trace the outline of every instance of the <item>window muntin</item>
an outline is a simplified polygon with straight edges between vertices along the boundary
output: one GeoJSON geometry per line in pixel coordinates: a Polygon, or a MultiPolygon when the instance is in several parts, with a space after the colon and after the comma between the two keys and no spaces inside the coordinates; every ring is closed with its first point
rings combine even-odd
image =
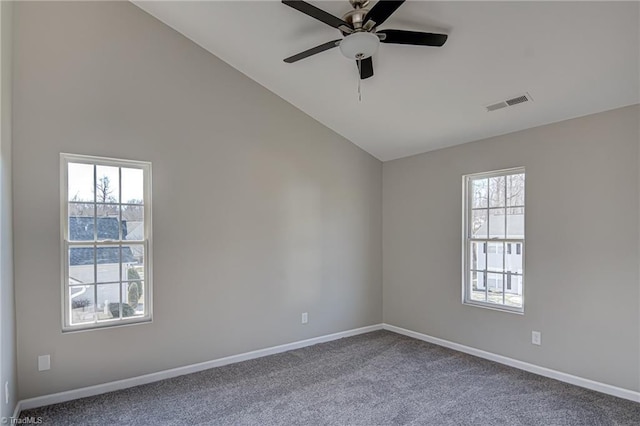
{"type": "Polygon", "coordinates": [[[61,154],[61,216],[63,288],[63,330],[68,331],[113,326],[147,321],[151,320],[151,165],[147,162],[120,160],[68,154],[61,154]]]}
{"type": "Polygon", "coordinates": [[[463,303],[523,313],[524,309],[524,255],[525,173],[524,168],[512,169],[464,176],[464,244],[463,303]]]}

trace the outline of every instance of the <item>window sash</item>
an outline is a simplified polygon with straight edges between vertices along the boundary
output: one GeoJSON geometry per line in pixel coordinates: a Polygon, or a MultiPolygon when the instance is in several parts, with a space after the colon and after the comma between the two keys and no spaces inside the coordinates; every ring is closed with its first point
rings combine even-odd
{"type": "Polygon", "coordinates": [[[152,241],[151,232],[152,226],[151,203],[151,163],[147,162],[106,158],[62,153],[60,157],[61,238],[62,264],[62,331],[76,331],[148,322],[152,321],[152,241]],[[122,276],[122,265],[121,250],[119,250],[118,275],[120,279],[116,282],[97,282],[98,258],[94,255],[93,263],[94,277],[93,283],[87,283],[86,286],[93,287],[94,295],[94,311],[98,303],[97,294],[98,285],[118,284],[120,297],[119,318],[112,318],[99,320],[94,312],[94,321],[78,324],[71,324],[71,300],[69,296],[70,289],[75,284],[70,284],[69,257],[69,247],[120,247],[130,245],[139,245],[143,247],[143,277],[142,281],[144,286],[143,294],[144,312],[143,316],[127,317],[122,316],[123,291],[122,284],[132,282],[122,276]],[[70,163],[93,165],[93,181],[95,186],[97,166],[105,166],[118,167],[118,191],[121,198],[122,190],[122,168],[129,168],[142,170],[143,178],[143,204],[133,204],[120,201],[112,203],[102,203],[97,201],[95,187],[93,201],[78,202],[70,201],[68,191],[68,169],[70,163]],[[69,204],[93,204],[94,212],[93,240],[86,240],[78,241],[70,239],[69,230],[69,204]],[[97,205],[113,204],[118,206],[118,239],[98,239],[97,213],[97,205]],[[122,233],[122,206],[137,206],[142,207],[143,231],[144,236],[140,239],[124,240],[122,233]]]}

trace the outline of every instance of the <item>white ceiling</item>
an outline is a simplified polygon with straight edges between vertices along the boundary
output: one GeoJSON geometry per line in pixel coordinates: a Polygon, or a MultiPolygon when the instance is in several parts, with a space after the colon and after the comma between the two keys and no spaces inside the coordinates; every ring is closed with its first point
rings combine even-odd
{"type": "MultiPolygon", "coordinates": [[[[382,44],[374,60],[375,76],[362,82],[362,103],[357,100],[358,75],[355,64],[341,56],[339,49],[333,49],[293,64],[284,63],[283,58],[341,36],[338,31],[276,1],[228,1],[192,2],[134,1],[136,5],[175,29],[303,111],[383,161],[633,104],[640,102],[639,65],[639,2],[430,2],[409,0],[380,27],[424,31],[444,31],[450,36],[443,48],[436,48],[382,44]],[[528,91],[535,102],[487,113],[483,106],[523,93],[528,91]]],[[[309,1],[315,5],[339,17],[351,6],[345,1],[309,1]]]]}

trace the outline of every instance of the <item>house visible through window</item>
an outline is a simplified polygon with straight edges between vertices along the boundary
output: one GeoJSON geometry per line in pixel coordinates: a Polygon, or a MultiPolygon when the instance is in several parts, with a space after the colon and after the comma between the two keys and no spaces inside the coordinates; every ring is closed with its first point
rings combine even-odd
{"type": "Polygon", "coordinates": [[[62,218],[61,224],[63,245],[63,331],[102,327],[147,321],[151,319],[151,164],[147,162],[120,160],[65,154],[61,154],[62,218]]]}
{"type": "Polygon", "coordinates": [[[524,311],[524,256],[525,226],[525,174],[523,168],[464,176],[465,201],[464,212],[464,256],[465,264],[463,282],[463,303],[518,312],[524,311]]]}

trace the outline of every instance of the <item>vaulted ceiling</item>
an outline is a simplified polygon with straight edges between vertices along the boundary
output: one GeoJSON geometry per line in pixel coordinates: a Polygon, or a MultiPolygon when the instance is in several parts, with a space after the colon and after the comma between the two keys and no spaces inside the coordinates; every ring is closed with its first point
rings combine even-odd
{"type": "MultiPolygon", "coordinates": [[[[262,85],[381,160],[388,160],[624,106],[640,102],[639,65],[640,48],[639,33],[640,10],[638,2],[510,2],[458,1],[436,2],[408,0],[380,27],[448,33],[450,38],[442,48],[382,44],[374,58],[375,76],[361,82],[362,101],[358,99],[358,76],[356,65],[343,57],[336,48],[292,64],[283,63],[284,58],[327,41],[340,38],[340,32],[276,1],[202,1],[198,2],[134,1],[136,5],[181,33],[262,85]],[[534,101],[488,113],[484,106],[528,91],[534,101]]],[[[352,7],[346,1],[309,1],[314,5],[340,17],[352,7]]]]}

